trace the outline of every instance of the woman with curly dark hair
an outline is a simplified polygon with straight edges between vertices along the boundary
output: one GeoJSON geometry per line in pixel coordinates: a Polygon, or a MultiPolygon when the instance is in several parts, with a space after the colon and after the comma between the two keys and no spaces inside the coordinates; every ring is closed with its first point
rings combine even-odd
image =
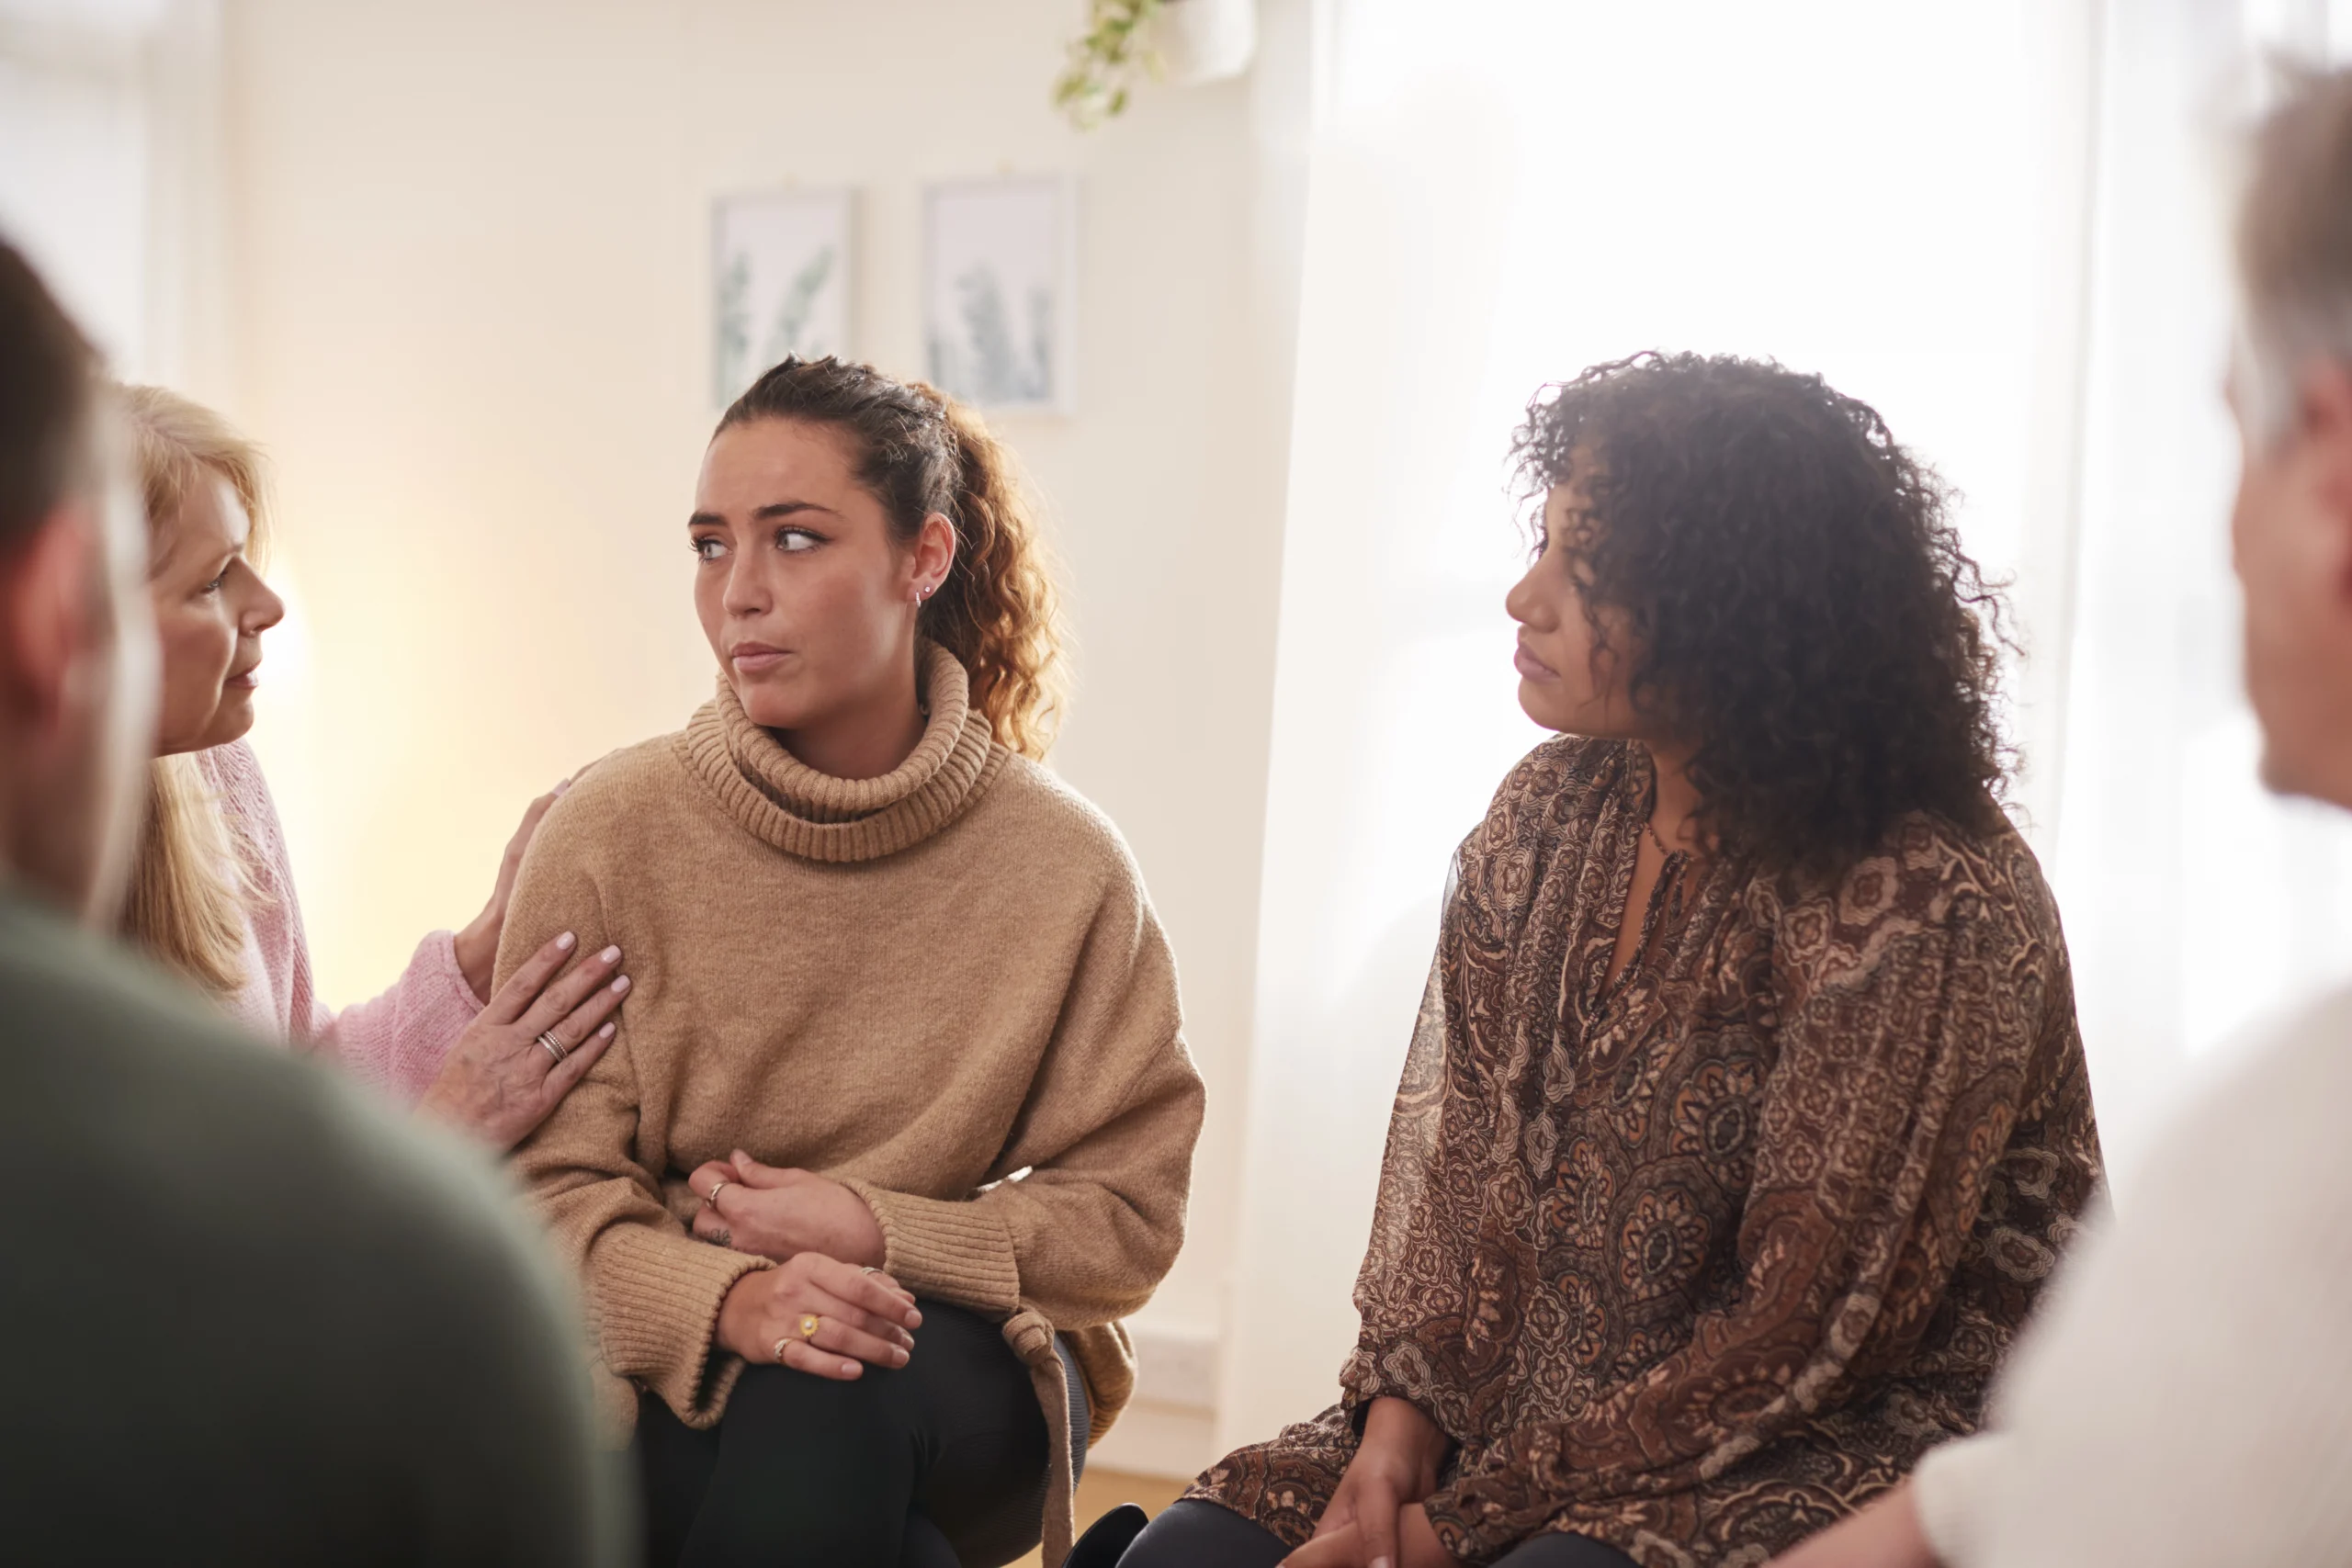
{"type": "Polygon", "coordinates": [[[1749,360],[1646,355],[1594,368],[1534,400],[1515,453],[1543,517],[1534,562],[1509,596],[1525,711],[1560,733],[1517,766],[1459,853],[1430,987],[1396,1104],[1373,1237],[1356,1291],[1363,1327],[1333,1409],[1218,1462],[1125,1553],[1127,1568],[1260,1568],[1756,1564],[1897,1482],[1929,1445],[1975,1429],[1987,1382],[2094,1190],[2099,1157],[2062,932],[2036,862],[1998,806],[2005,761],[1995,721],[1998,609],[1948,521],[1946,491],[1866,406],[1810,378],[1749,360]]]}

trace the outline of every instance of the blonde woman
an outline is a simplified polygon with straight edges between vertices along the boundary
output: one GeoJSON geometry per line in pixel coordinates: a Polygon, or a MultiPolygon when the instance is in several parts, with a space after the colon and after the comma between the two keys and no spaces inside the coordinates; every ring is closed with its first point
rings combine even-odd
{"type": "Polygon", "coordinates": [[[334,1058],[348,1070],[505,1149],[528,1132],[601,1054],[614,1033],[609,1019],[628,986],[612,949],[595,953],[558,984],[548,983],[572,953],[569,933],[559,934],[495,996],[489,987],[506,905],[523,851],[554,795],[535,802],[508,849],[489,904],[465,930],[427,935],[401,980],[376,999],[334,1011],[317,996],[287,848],[266,781],[244,737],[253,725],[264,635],[282,619],[284,605],[259,574],[266,482],[260,453],[216,413],[164,389],[134,386],[122,391],[151,526],[150,587],[163,650],[163,687],[150,799],[124,932],[256,1032],[334,1058]]]}
{"type": "Polygon", "coordinates": [[[654,1562],[933,1568],[1006,1563],[1045,1539],[1050,1562],[1068,1549],[1074,1464],[1128,1396],[1133,1363],[1119,1320],[1146,1302],[1177,1254],[1204,1093],[1181,1037],[1174,965],[1135,865],[1112,824],[1041,766],[1056,694],[1057,626],[1033,523],[1001,448],[974,418],[925,388],[830,359],[772,368],[726,413],[707,451],[683,542],[695,554],[694,604],[720,671],[716,695],[683,728],[606,759],[548,812],[516,888],[501,970],[561,928],[627,945],[638,983],[616,1045],[515,1156],[591,1294],[616,1413],[635,1416],[654,1562]]]}

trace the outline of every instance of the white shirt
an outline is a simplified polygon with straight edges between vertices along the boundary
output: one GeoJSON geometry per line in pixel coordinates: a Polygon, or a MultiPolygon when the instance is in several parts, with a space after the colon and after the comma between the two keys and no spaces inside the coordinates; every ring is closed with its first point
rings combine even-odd
{"type": "Polygon", "coordinates": [[[1931,1452],[1917,1470],[1915,1495],[1937,1555],[1953,1568],[2320,1568],[2352,1565],[2352,988],[2309,1008],[2172,1122],[2132,1190],[2128,1213],[2097,1222],[2077,1247],[1996,1392],[1990,1431],[1931,1452]]]}

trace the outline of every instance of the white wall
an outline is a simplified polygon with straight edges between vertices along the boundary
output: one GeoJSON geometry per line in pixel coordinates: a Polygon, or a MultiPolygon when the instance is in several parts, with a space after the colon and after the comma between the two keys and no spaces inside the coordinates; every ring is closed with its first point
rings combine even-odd
{"type": "Polygon", "coordinates": [[[0,0],[0,230],[29,257],[122,377],[169,381],[204,398],[219,394],[223,355],[216,299],[219,286],[219,0],[0,0]]]}
{"type": "Polygon", "coordinates": [[[680,523],[709,423],[706,237],[712,194],[790,181],[862,191],[854,349],[900,374],[921,371],[917,298],[921,185],[933,178],[1074,170],[1081,185],[1079,412],[1001,422],[1049,501],[1076,626],[1079,698],[1056,764],[1121,824],[1141,862],[1180,959],[1192,1042],[1210,1085],[1210,1122],[1197,1159],[1193,1237],[1150,1316],[1179,1339],[1209,1340],[1219,1321],[1251,991],[1280,536],[1288,344],[1280,285],[1284,187],[1268,180],[1251,83],[1147,90],[1125,119],[1081,137],[1046,101],[1077,0],[409,0],[398,6],[231,0],[226,35],[235,412],[277,458],[283,526],[276,572],[296,602],[258,736],[288,818],[326,992],[354,999],[389,980],[421,931],[469,916],[526,798],[607,749],[677,727],[709,690],[713,667],[692,616],[680,523]]]}

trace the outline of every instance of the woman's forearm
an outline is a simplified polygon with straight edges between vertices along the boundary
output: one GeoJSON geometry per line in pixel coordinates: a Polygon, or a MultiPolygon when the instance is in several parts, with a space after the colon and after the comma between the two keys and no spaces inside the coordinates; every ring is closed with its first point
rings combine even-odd
{"type": "Polygon", "coordinates": [[[1389,1450],[1434,1472],[1443,1462],[1451,1444],[1447,1436],[1430,1416],[1408,1400],[1385,1396],[1375,1399],[1367,1411],[1363,1445],[1389,1450]]]}

